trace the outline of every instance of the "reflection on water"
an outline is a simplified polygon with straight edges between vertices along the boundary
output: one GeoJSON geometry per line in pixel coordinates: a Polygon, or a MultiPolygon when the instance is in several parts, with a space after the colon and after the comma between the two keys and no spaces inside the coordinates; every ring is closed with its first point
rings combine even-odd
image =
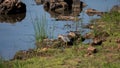
{"type": "Polygon", "coordinates": [[[35,0],[36,4],[39,5],[43,4],[45,0],[35,0]]]}
{"type": "MultiPolygon", "coordinates": [[[[61,0],[61,1],[58,1],[56,0],[56,2],[45,2],[43,5],[44,6],[44,10],[50,14],[51,18],[55,18],[55,19],[58,19],[59,18],[59,20],[61,20],[61,17],[62,17],[62,19],[66,19],[70,17],[71,18],[71,17],[78,17],[83,8],[83,2],[80,1],[80,0],[74,0],[73,2],[72,0],[69,1],[68,0],[61,0]],[[60,16],[62,16],[60,17],[60,16]],[[52,6],[51,6],[52,5],[52,6]],[[59,17],[60,17],[60,18],[59,17]]],[[[37,3],[37,1],[36,2],[37,3]]]]}
{"type": "Polygon", "coordinates": [[[48,29],[47,28],[48,33],[49,34],[47,34],[49,38],[58,38],[56,37],[60,34],[65,34],[69,31],[81,30],[82,29],[83,33],[87,32],[90,30],[88,29],[82,28],[82,26],[89,23],[90,20],[95,18],[99,18],[99,17],[95,15],[96,16],[88,16],[84,11],[89,8],[92,8],[101,11],[105,12],[110,10],[114,5],[119,4],[118,1],[119,0],[80,0],[82,1],[88,5],[87,7],[83,8],[83,10],[79,12],[68,11],[60,12],[52,12],[47,9],[45,9],[44,10],[43,5],[36,5],[35,0],[22,0],[26,5],[27,10],[26,14],[20,15],[19,14],[12,17],[10,16],[0,16],[0,56],[4,57],[4,59],[11,59],[18,50],[26,50],[30,48],[34,48],[35,46],[35,33],[34,28],[32,22],[36,23],[35,22],[36,20],[36,16],[39,20],[45,13],[46,17],[46,20],[49,22],[46,24],[48,29]],[[82,21],[78,23],[73,21],[55,21],[53,18],[60,15],[73,15],[75,14],[80,18],[82,18],[82,21]],[[8,24],[10,23],[15,23],[13,24],[8,24]],[[81,16],[78,16],[79,15],[81,16]],[[18,23],[19,22],[21,23],[18,23]]]}
{"type": "Polygon", "coordinates": [[[26,15],[26,13],[22,13],[20,14],[16,14],[12,15],[14,14],[10,15],[0,15],[0,23],[9,23],[14,24],[14,23],[22,21],[25,17],[26,15]]]}

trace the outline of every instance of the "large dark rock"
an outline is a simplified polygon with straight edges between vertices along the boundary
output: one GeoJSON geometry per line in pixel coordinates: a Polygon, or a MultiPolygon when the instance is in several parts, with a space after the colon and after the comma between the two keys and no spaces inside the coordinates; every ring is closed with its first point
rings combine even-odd
{"type": "Polygon", "coordinates": [[[1,0],[0,3],[0,14],[13,14],[26,12],[26,5],[22,2],[19,0],[1,0]]]}

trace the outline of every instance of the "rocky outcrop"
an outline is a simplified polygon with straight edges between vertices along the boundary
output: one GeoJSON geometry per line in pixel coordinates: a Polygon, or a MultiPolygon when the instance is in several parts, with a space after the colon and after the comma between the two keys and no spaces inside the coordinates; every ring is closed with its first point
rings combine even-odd
{"type": "Polygon", "coordinates": [[[26,12],[26,5],[22,2],[19,0],[1,0],[0,3],[0,14],[4,14],[2,15],[7,14],[13,14],[26,12]]]}

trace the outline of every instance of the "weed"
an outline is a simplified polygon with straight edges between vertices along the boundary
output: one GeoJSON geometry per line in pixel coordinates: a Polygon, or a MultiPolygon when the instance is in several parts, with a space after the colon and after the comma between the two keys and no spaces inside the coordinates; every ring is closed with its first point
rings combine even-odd
{"type": "Polygon", "coordinates": [[[35,33],[36,41],[40,42],[41,41],[47,37],[47,23],[46,16],[42,16],[42,18],[40,18],[40,21],[37,16],[36,19],[34,23],[33,22],[34,28],[35,33]]]}

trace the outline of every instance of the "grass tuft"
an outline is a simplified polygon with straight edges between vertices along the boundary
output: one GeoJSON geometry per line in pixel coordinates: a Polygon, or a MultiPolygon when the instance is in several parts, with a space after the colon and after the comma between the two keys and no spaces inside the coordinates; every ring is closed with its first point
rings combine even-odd
{"type": "Polygon", "coordinates": [[[36,19],[34,23],[33,22],[34,28],[35,33],[36,41],[40,42],[41,41],[47,37],[47,23],[46,16],[41,16],[43,17],[39,19],[37,16],[36,19]]]}

